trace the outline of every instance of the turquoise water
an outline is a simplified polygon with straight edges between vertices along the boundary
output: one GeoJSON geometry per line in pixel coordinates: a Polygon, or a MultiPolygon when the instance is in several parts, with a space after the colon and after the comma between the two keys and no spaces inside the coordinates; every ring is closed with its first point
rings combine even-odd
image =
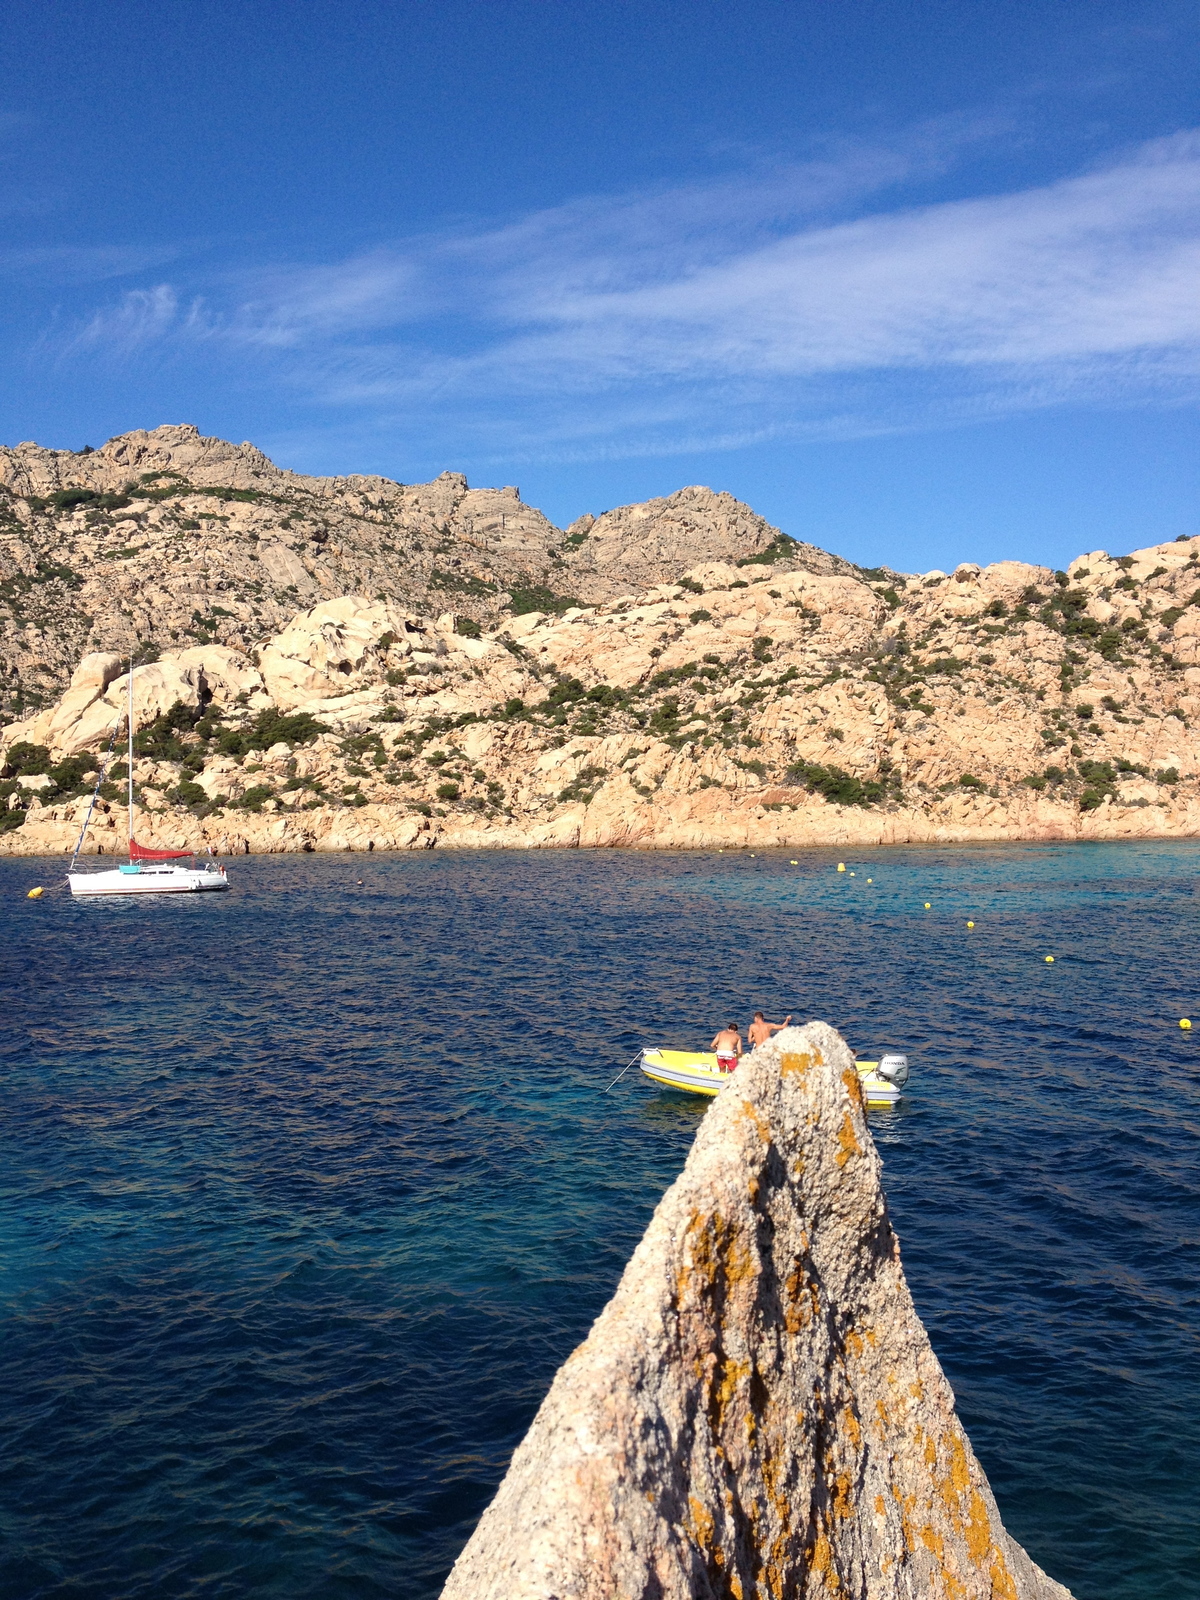
{"type": "Polygon", "coordinates": [[[835,872],[836,855],[570,853],[244,859],[231,864],[229,896],[108,904],[22,897],[61,866],[0,860],[0,1004],[0,1593],[25,1597],[434,1597],[558,1366],[602,1307],[661,1193],[683,1162],[703,1106],[630,1076],[606,1097],[599,1091],[642,1042],[706,1043],[717,1023],[759,1007],[832,1020],[861,1048],[906,1047],[916,1067],[907,1102],[873,1119],[909,1281],[1011,1532],[1082,1600],[1200,1596],[1194,1502],[1200,1483],[1200,1392],[1196,1271],[1200,1216],[1200,987],[1195,960],[1200,848],[1171,845],[875,851],[835,872]]]}

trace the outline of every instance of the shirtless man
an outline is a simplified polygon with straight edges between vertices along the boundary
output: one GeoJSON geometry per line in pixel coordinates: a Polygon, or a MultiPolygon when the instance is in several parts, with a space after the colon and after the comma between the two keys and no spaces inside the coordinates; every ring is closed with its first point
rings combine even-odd
{"type": "Polygon", "coordinates": [[[723,1073],[732,1073],[736,1068],[738,1059],[743,1053],[742,1040],[736,1023],[730,1023],[720,1030],[711,1043],[710,1048],[716,1051],[718,1070],[723,1073]]]}
{"type": "Polygon", "coordinates": [[[772,1024],[764,1020],[763,1012],[759,1011],[754,1014],[754,1020],[748,1030],[748,1035],[752,1049],[769,1041],[773,1033],[787,1027],[791,1021],[791,1015],[786,1016],[782,1024],[772,1024]]]}

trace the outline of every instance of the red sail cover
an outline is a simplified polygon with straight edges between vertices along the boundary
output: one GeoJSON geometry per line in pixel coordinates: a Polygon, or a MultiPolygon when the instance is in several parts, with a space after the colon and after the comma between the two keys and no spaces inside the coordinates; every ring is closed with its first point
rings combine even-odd
{"type": "Polygon", "coordinates": [[[148,861],[176,859],[193,856],[194,852],[189,850],[164,850],[143,846],[134,839],[130,839],[129,854],[131,861],[142,860],[148,861]]]}

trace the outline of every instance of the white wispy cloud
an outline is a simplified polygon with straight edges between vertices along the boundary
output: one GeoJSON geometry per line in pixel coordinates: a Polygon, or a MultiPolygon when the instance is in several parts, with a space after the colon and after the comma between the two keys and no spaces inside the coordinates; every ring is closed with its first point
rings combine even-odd
{"type": "Polygon", "coordinates": [[[358,408],[401,427],[449,430],[499,449],[601,454],[698,448],[797,431],[854,433],[1054,404],[1067,397],[1107,399],[1190,393],[1200,370],[1200,135],[1185,132],[1043,187],[915,207],[896,206],[896,193],[952,164],[958,151],[990,130],[933,128],[895,152],[843,147],[821,161],[658,192],[576,202],[486,230],[463,225],[328,265],[282,266],[194,291],[165,285],[136,291],[95,314],[76,336],[77,347],[135,350],[160,341],[257,354],[265,375],[297,386],[319,405],[358,408]]]}

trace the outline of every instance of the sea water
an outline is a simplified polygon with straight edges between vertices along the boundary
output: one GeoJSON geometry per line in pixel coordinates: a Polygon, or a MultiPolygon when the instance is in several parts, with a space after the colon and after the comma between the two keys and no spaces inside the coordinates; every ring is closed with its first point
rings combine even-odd
{"type": "Polygon", "coordinates": [[[658,1199],[680,1168],[707,1103],[658,1089],[633,1072],[603,1091],[642,1043],[705,1047],[718,1025],[753,1012],[830,1020],[863,1052],[903,1048],[914,1066],[907,1100],[872,1119],[909,1283],[1010,1531],[1082,1600],[1180,1600],[1199,1594],[1200,1390],[1196,1273],[1200,1218],[1200,977],[1195,964],[1200,850],[1192,844],[879,850],[841,858],[826,852],[430,854],[245,859],[230,863],[228,895],[88,902],[24,891],[60,878],[61,863],[0,861],[0,1328],[0,1589],[6,1598],[434,1597],[557,1369],[609,1297],[658,1199]]]}

